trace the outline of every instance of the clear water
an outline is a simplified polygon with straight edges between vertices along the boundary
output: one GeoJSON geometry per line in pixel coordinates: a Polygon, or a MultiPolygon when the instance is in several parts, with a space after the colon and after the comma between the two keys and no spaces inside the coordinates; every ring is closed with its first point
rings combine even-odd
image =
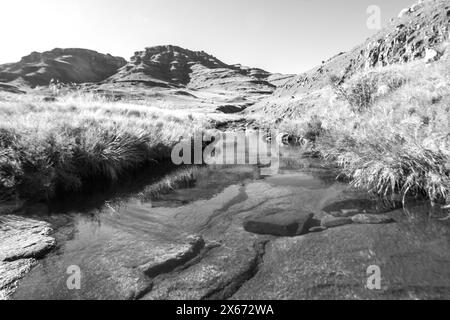
{"type": "MultiPolygon", "coordinates": [[[[175,176],[169,169],[161,171],[158,177],[152,172],[142,174],[140,178],[130,183],[94,194],[74,197],[64,202],[51,204],[51,215],[42,218],[52,222],[58,244],[58,248],[48,255],[22,280],[14,298],[19,299],[116,299],[127,298],[123,292],[144,288],[150,280],[135,271],[135,267],[149,248],[160,243],[177,242],[180,236],[187,234],[203,233],[209,242],[216,237],[224,237],[219,231],[214,231],[214,225],[220,225],[227,217],[227,209],[252,197],[245,190],[245,186],[262,184],[273,188],[273,195],[269,189],[268,198],[281,191],[290,193],[289,201],[282,201],[284,194],[280,194],[280,207],[303,208],[319,214],[325,205],[333,200],[367,197],[366,194],[350,190],[346,184],[336,181],[336,174],[317,159],[302,158],[297,150],[289,148],[284,150],[279,173],[271,176],[262,176],[259,166],[221,166],[199,167],[194,174],[195,180],[187,186],[181,187],[160,195],[156,199],[144,200],[143,194],[148,186],[157,183],[161,176],[175,176]],[[68,277],[67,268],[73,265],[79,266],[83,273],[83,290],[68,290],[66,283],[68,277]]],[[[442,242],[449,245],[448,234],[437,233],[424,222],[422,231],[426,235],[431,247],[436,246],[442,252],[442,242]]],[[[420,209],[413,209],[422,216],[429,217],[430,208],[425,205],[420,209]]],[[[442,274],[448,276],[446,269],[442,274]]]]}

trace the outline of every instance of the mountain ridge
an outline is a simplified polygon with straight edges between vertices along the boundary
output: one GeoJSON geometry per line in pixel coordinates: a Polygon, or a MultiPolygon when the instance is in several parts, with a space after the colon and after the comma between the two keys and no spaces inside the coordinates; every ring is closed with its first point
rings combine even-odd
{"type": "Polygon", "coordinates": [[[77,48],[56,48],[52,50],[43,52],[34,52],[24,57],[18,62],[0,65],[0,82],[9,83],[33,87],[48,85],[52,79],[60,81],[64,83],[78,83],[99,82],[104,80],[111,76],[126,63],[125,59],[107,54],[103,54],[93,50],[77,48]]]}
{"type": "Polygon", "coordinates": [[[346,52],[342,52],[329,59],[322,64],[296,76],[282,86],[281,85],[273,95],[277,96],[302,94],[309,90],[319,89],[328,84],[330,76],[338,76],[343,81],[361,70],[400,63],[404,63],[425,58],[427,49],[441,50],[440,45],[449,40],[450,4],[448,0],[428,0],[418,2],[409,7],[402,10],[397,18],[393,18],[387,26],[361,44],[346,52]]]}

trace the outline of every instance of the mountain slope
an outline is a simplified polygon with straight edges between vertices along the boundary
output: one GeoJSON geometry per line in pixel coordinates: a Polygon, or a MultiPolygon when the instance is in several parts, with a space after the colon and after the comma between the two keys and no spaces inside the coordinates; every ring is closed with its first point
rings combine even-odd
{"type": "Polygon", "coordinates": [[[83,49],[57,49],[41,53],[34,52],[27,56],[22,58],[19,62],[15,63],[0,65],[0,82],[11,82],[34,87],[48,85],[51,79],[56,79],[64,83],[78,83],[97,82],[102,81],[114,74],[121,67],[127,62],[122,58],[112,56],[99,53],[95,51],[83,49]]]}
{"type": "Polygon", "coordinates": [[[431,1],[422,1],[402,11],[398,18],[392,19],[388,26],[359,46],[348,52],[339,54],[325,62],[321,65],[305,73],[298,75],[274,92],[277,97],[297,95],[312,90],[321,88],[329,83],[329,76],[334,75],[340,77],[343,81],[359,71],[380,66],[385,66],[397,63],[404,63],[419,59],[423,59],[429,49],[441,50],[440,46],[449,38],[450,4],[449,0],[435,0],[431,1]]]}
{"type": "Polygon", "coordinates": [[[244,67],[240,65],[229,65],[224,63],[218,59],[202,51],[200,52],[188,50],[175,46],[168,45],[146,48],[144,51],[136,52],[128,64],[119,70],[119,72],[111,77],[107,82],[124,83],[141,83],[149,86],[172,87],[185,87],[191,89],[215,89],[239,91],[244,91],[250,93],[262,93],[271,94],[277,86],[269,81],[271,78],[275,80],[269,72],[259,69],[244,67]]]}

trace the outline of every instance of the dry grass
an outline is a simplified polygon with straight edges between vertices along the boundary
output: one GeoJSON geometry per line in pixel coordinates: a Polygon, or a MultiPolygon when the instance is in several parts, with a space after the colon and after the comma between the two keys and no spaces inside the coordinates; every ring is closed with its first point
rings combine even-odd
{"type": "Polygon", "coordinates": [[[310,103],[300,102],[297,113],[299,117],[285,121],[279,126],[282,130],[305,137],[310,134],[311,127],[317,127],[317,123],[321,123],[320,136],[315,146],[324,156],[337,162],[342,168],[343,174],[350,178],[354,186],[366,189],[382,196],[391,196],[400,194],[404,197],[425,195],[433,201],[449,201],[450,188],[450,64],[448,60],[429,64],[418,62],[368,71],[357,75],[341,86],[339,90],[333,85],[321,90],[312,107],[310,103]]]}
{"type": "Polygon", "coordinates": [[[194,118],[189,114],[177,113],[141,105],[113,102],[95,95],[72,95],[61,97],[55,102],[43,102],[40,97],[2,94],[0,100],[0,191],[4,198],[15,193],[22,197],[41,199],[51,198],[59,191],[68,191],[79,190],[85,184],[97,179],[108,182],[117,181],[128,172],[155,161],[163,161],[169,157],[172,146],[179,141],[181,137],[189,137],[196,131],[207,125],[205,118],[194,118]]]}

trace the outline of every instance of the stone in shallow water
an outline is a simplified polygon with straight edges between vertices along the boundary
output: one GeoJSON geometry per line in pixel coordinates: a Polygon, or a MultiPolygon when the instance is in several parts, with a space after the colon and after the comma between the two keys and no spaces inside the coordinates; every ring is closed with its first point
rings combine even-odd
{"type": "Polygon", "coordinates": [[[386,215],[382,215],[364,214],[359,214],[357,215],[352,217],[352,219],[353,223],[362,224],[384,224],[394,222],[394,220],[390,217],[386,215]]]}
{"type": "Polygon", "coordinates": [[[55,239],[49,236],[52,230],[49,224],[45,222],[25,218],[17,216],[5,216],[0,218],[0,261],[11,261],[29,258],[40,258],[53,248],[56,243],[55,239]]]}
{"type": "Polygon", "coordinates": [[[139,267],[139,270],[143,271],[147,276],[152,277],[156,276],[160,274],[167,273],[173,270],[177,267],[185,263],[198,255],[201,250],[205,247],[205,243],[204,239],[200,236],[195,235],[187,237],[187,242],[185,245],[181,245],[175,246],[171,248],[167,248],[164,253],[159,256],[155,256],[151,261],[139,267]]]}
{"type": "Polygon", "coordinates": [[[24,275],[30,271],[32,267],[36,264],[36,260],[32,259],[23,259],[12,262],[0,262],[0,300],[7,300],[14,292],[19,281],[24,275]]]}
{"type": "Polygon", "coordinates": [[[314,227],[309,229],[310,234],[311,233],[315,233],[322,232],[327,230],[327,228],[322,226],[317,226],[319,227],[314,227]]]}
{"type": "Polygon", "coordinates": [[[359,214],[376,214],[389,212],[397,209],[402,208],[401,202],[393,201],[380,201],[365,199],[352,199],[348,200],[340,201],[329,205],[322,210],[336,217],[350,217],[359,214]]]}
{"type": "Polygon", "coordinates": [[[329,215],[323,218],[321,223],[322,227],[328,228],[332,228],[345,225],[352,224],[353,222],[351,218],[343,217],[336,217],[329,215]]]}
{"type": "Polygon", "coordinates": [[[266,234],[270,235],[290,237],[307,233],[311,225],[313,214],[307,214],[296,212],[281,212],[281,213],[254,218],[249,219],[244,222],[244,229],[249,232],[257,234],[266,234]]]}
{"type": "Polygon", "coordinates": [[[53,248],[56,244],[55,239],[49,236],[52,231],[48,223],[12,215],[0,216],[0,300],[8,299],[14,292],[20,279],[36,264],[35,258],[40,258],[53,248]]]}

